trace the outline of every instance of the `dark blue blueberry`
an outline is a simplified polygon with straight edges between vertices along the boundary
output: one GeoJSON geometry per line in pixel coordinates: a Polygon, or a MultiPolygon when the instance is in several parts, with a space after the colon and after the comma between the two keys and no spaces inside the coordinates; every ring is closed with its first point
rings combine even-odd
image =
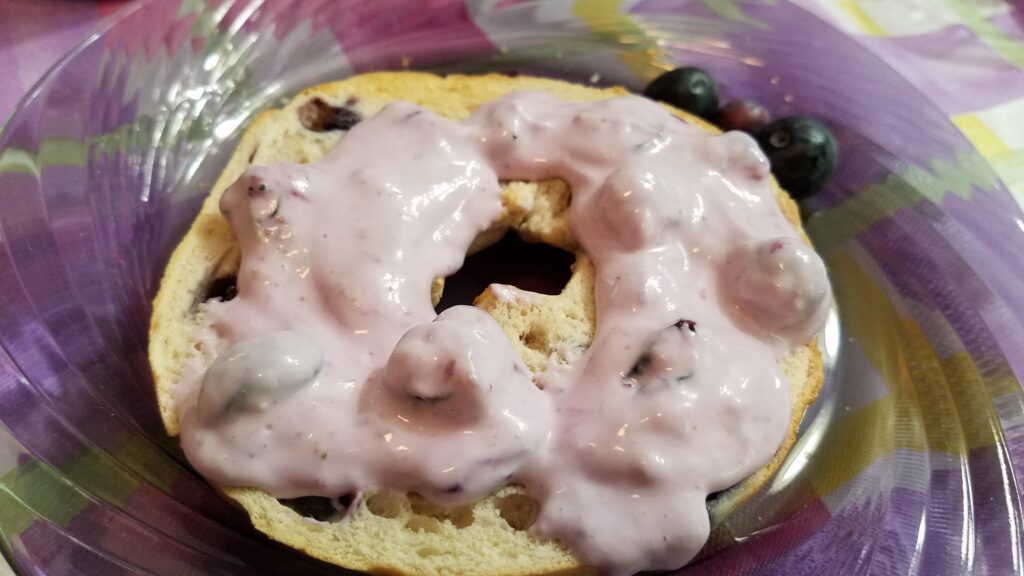
{"type": "Polygon", "coordinates": [[[683,67],[664,73],[651,82],[644,91],[644,95],[652,99],[664,102],[683,110],[706,119],[712,118],[718,110],[719,104],[718,90],[714,79],[704,70],[694,67],[683,67]]]}
{"type": "Polygon", "coordinates": [[[797,199],[805,198],[821,190],[828,182],[835,171],[838,155],[837,145],[830,131],[819,121],[813,118],[801,116],[793,116],[776,120],[757,133],[756,137],[759,144],[771,163],[772,170],[781,186],[797,199]]]}
{"type": "Polygon", "coordinates": [[[736,130],[754,134],[766,126],[771,122],[771,115],[767,108],[759,103],[751,100],[736,100],[728,103],[719,110],[715,119],[716,124],[724,131],[736,130]]]}
{"type": "MultiPolygon", "coordinates": [[[[306,129],[316,132],[322,132],[344,130],[349,130],[363,119],[360,114],[348,106],[332,106],[320,98],[314,98],[298,109],[299,120],[306,129]]],[[[354,98],[349,100],[354,103],[354,98]]]]}

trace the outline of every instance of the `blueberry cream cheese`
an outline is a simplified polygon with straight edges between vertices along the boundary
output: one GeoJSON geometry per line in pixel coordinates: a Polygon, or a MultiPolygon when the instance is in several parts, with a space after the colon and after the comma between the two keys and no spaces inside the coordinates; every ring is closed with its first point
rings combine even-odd
{"type": "MultiPolygon", "coordinates": [[[[251,487],[278,499],[383,493],[412,494],[441,509],[472,506],[511,485],[536,504],[535,519],[519,538],[552,543],[586,569],[612,574],[678,568],[693,558],[709,536],[708,495],[732,487],[768,464],[789,439],[797,408],[782,361],[813,339],[831,302],[825,265],[780,208],[767,160],[754,139],[741,132],[716,133],[644,97],[626,95],[578,101],[523,81],[461,114],[391,98],[358,117],[339,140],[318,143],[323,155],[245,168],[216,203],[230,227],[237,295],[193,306],[195,353],[182,361],[166,401],[190,464],[218,487],[251,487]],[[430,287],[459,270],[467,253],[509,213],[509,182],[536,182],[561,179],[570,191],[563,214],[579,255],[575,272],[591,274],[592,333],[575,354],[550,353],[544,365],[527,364],[518,350],[532,344],[529,337],[510,338],[507,326],[483,309],[464,304],[435,314],[430,287]]],[[[497,285],[488,291],[497,307],[522,307],[523,318],[554,298],[497,285]]],[[[434,566],[386,561],[406,572],[489,572],[488,564],[434,566]]],[[[586,315],[547,310],[543,322],[584,321],[586,315]]],[[[522,211],[536,210],[540,200],[520,201],[522,211]]],[[[373,562],[347,565],[369,570],[373,562]]]]}

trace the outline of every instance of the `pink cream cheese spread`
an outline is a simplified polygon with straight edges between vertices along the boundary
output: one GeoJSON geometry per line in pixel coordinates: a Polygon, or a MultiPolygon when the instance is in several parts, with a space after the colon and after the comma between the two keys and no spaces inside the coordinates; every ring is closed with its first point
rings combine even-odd
{"type": "Polygon", "coordinates": [[[831,296],[824,265],[785,219],[774,200],[767,161],[751,138],[739,132],[714,135],[681,121],[656,104],[637,96],[574,104],[543,94],[521,91],[484,105],[464,122],[450,121],[409,103],[395,102],[354,128],[318,162],[249,168],[220,201],[242,250],[237,299],[207,304],[204,319],[217,358],[208,366],[187,370],[177,387],[183,449],[194,466],[217,485],[261,487],[276,497],[336,496],[382,490],[417,492],[440,505],[470,504],[509,482],[521,485],[542,504],[533,534],[563,541],[582,562],[613,574],[681,567],[699,551],[710,531],[705,497],[735,484],[771,460],[789,428],[790,398],[778,360],[820,329],[831,296]],[[501,214],[501,180],[564,178],[572,189],[570,221],[573,233],[596,266],[597,331],[588,351],[532,375],[493,318],[476,308],[458,305],[437,316],[430,302],[430,282],[459,270],[470,243],[501,214]]]}

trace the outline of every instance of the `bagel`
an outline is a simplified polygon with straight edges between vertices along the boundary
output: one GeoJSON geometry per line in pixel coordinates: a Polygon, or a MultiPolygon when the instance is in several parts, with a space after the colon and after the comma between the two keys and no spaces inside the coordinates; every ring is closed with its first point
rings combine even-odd
{"type": "MultiPolygon", "coordinates": [[[[283,108],[261,112],[249,126],[185,237],[171,256],[154,302],[149,337],[149,355],[161,415],[168,434],[179,435],[186,412],[195,405],[197,391],[180,382],[198,382],[226,347],[208,321],[209,301],[231,300],[242,257],[234,231],[220,210],[223,192],[242,177],[249,167],[289,162],[301,165],[319,161],[360,120],[374,117],[391,102],[402,101],[424,107],[442,118],[462,121],[483,105],[519,90],[542,92],[570,102],[590,102],[628,95],[623,88],[593,88],[555,80],[497,75],[441,77],[424,73],[400,72],[365,74],[304,90],[283,108]]],[[[223,483],[215,477],[210,480],[248,513],[255,527],[273,539],[340,566],[379,574],[585,574],[610,569],[585,563],[567,542],[538,536],[530,530],[542,505],[520,485],[511,482],[475,502],[445,505],[418,493],[379,489],[349,495],[342,501],[294,493],[276,497],[260,487],[223,483]]],[[[570,220],[572,193],[566,181],[558,178],[535,181],[515,180],[501,183],[499,215],[471,241],[468,254],[487,248],[507,233],[518,234],[525,242],[544,243],[575,254],[571,277],[560,294],[529,294],[511,287],[491,286],[476,298],[475,305],[493,318],[522,363],[535,377],[554,365],[568,365],[592,344],[598,324],[594,263],[575,235],[570,220]]],[[[732,487],[717,493],[707,504],[712,523],[761,488],[779,467],[793,444],[802,415],[817,394],[823,380],[823,364],[815,344],[805,335],[779,362],[788,386],[790,413],[781,445],[760,468],[732,487]]],[[[799,237],[803,237],[796,204],[771,180],[779,211],[799,237]]],[[[671,114],[710,133],[720,133],[710,124],[676,109],[671,114]]],[[[430,287],[431,301],[436,304],[444,291],[444,279],[438,277],[430,287]]],[[[666,567],[629,565],[629,569],[666,567]]]]}

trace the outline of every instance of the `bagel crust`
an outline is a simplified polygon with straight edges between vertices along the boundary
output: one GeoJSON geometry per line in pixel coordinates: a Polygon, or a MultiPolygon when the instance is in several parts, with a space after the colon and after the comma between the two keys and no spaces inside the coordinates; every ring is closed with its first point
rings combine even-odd
{"type": "MultiPolygon", "coordinates": [[[[598,101],[628,94],[623,88],[600,89],[546,79],[495,75],[440,77],[422,72],[371,73],[306,89],[282,109],[262,112],[249,126],[190,229],[173,254],[162,279],[151,322],[149,352],[161,415],[168,434],[178,435],[187,409],[196,400],[177,383],[198,378],[223,350],[205,320],[209,298],[229,299],[241,262],[240,248],[228,220],[221,214],[221,195],[251,167],[286,162],[309,164],[323,157],[359,119],[373,117],[391,102],[402,101],[421,106],[444,118],[463,121],[482,105],[514,92],[526,90],[548,93],[570,102],[598,101]]],[[[473,503],[441,507],[415,493],[367,491],[350,502],[330,504],[347,513],[311,517],[293,500],[280,500],[259,488],[223,484],[219,488],[247,511],[255,527],[274,539],[339,566],[381,574],[596,574],[596,568],[583,565],[566,545],[554,539],[541,539],[528,530],[539,514],[539,502],[513,483],[473,503]]],[[[598,324],[594,265],[570,227],[571,187],[557,179],[502,182],[500,214],[468,247],[470,253],[484,249],[512,230],[527,242],[541,242],[576,254],[571,277],[562,292],[555,295],[525,294],[512,288],[493,286],[479,295],[473,304],[495,320],[523,364],[535,375],[544,372],[553,362],[568,361],[592,344],[598,324]]],[[[781,446],[767,464],[708,503],[712,524],[767,483],[791,450],[802,415],[816,396],[825,376],[820,354],[813,342],[793,348],[779,363],[788,384],[791,417],[781,446]]],[[[775,199],[786,220],[803,236],[795,203],[772,181],[775,199]]],[[[716,127],[672,108],[671,114],[715,134],[716,127]]],[[[445,281],[437,277],[431,287],[431,301],[438,303],[445,281]]]]}

